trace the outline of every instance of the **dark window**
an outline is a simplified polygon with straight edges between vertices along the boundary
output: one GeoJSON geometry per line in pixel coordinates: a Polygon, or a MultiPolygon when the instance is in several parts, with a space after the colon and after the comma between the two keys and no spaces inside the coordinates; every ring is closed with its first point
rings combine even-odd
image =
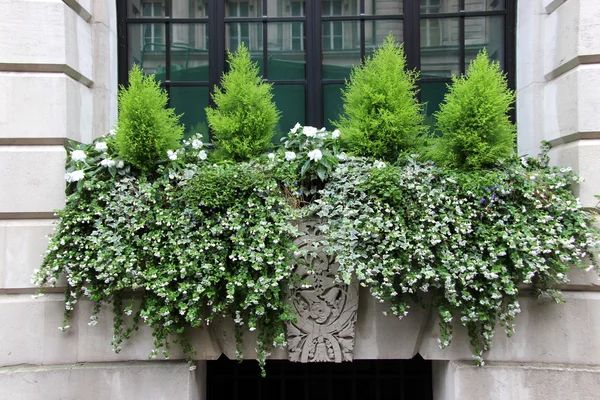
{"type": "Polygon", "coordinates": [[[214,0],[161,0],[135,1],[118,1],[119,41],[119,82],[126,85],[128,71],[135,62],[149,73],[155,73],[169,94],[171,103],[183,117],[187,133],[207,132],[204,108],[210,102],[209,89],[218,84],[225,67],[226,50],[235,50],[243,41],[249,49],[266,81],[274,83],[274,96],[283,116],[277,128],[279,137],[297,123],[329,127],[342,111],[341,90],[353,66],[357,65],[379,45],[390,32],[404,45],[409,67],[421,70],[420,99],[425,105],[429,121],[437,109],[452,75],[464,73],[469,63],[484,46],[492,58],[499,61],[508,75],[510,87],[515,85],[515,0],[214,0]]]}
{"type": "Polygon", "coordinates": [[[252,399],[263,400],[380,400],[432,400],[431,362],[417,356],[411,360],[359,360],[343,363],[314,363],[304,364],[278,360],[269,360],[266,364],[266,377],[262,378],[256,361],[245,361],[239,363],[222,356],[218,361],[207,361],[207,400],[248,400],[252,399]]]}

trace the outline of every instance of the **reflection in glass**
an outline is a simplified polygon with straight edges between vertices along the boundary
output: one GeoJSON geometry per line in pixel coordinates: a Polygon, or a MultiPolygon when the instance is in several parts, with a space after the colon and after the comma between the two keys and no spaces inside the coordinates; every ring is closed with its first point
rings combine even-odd
{"type": "MultiPolygon", "coordinates": [[[[449,13],[461,11],[459,9],[459,0],[420,0],[420,13],[423,14],[449,13]]],[[[478,2],[484,2],[488,0],[467,0],[465,1],[478,2]]]]}
{"type": "Polygon", "coordinates": [[[273,17],[303,16],[305,15],[305,8],[306,0],[287,0],[283,1],[279,0],[268,0],[267,5],[267,15],[273,17]]]}
{"type": "Polygon", "coordinates": [[[134,63],[138,65],[148,74],[157,74],[157,79],[164,81],[166,61],[166,46],[164,42],[164,24],[130,24],[128,27],[128,47],[127,51],[128,61],[128,68],[130,69],[134,63]],[[147,35],[152,32],[161,32],[162,41],[158,40],[158,36],[152,39],[147,35]]]}
{"type": "Polygon", "coordinates": [[[377,20],[375,21],[365,21],[365,35],[366,55],[371,55],[376,48],[382,45],[389,33],[392,33],[397,43],[404,43],[403,34],[403,20],[377,20]]]}
{"type": "Polygon", "coordinates": [[[465,0],[465,11],[484,11],[503,10],[505,7],[505,0],[465,0]]]}
{"type": "Polygon", "coordinates": [[[295,37],[295,33],[304,32],[304,22],[295,22],[291,23],[268,23],[268,80],[292,80],[296,79],[303,80],[306,76],[306,60],[304,48],[304,37],[300,38],[295,37]]]}
{"type": "Polygon", "coordinates": [[[365,15],[398,15],[403,14],[404,4],[404,0],[387,1],[385,0],[365,0],[365,15]]]}
{"type": "Polygon", "coordinates": [[[492,16],[490,17],[481,17],[465,18],[465,72],[471,60],[475,59],[478,52],[485,47],[491,60],[499,61],[502,67],[504,67],[504,16],[492,16]]]}
{"type": "Polygon", "coordinates": [[[248,17],[254,17],[263,15],[262,10],[262,0],[225,0],[225,13],[226,17],[241,17],[239,18],[248,17]]]}
{"type": "Polygon", "coordinates": [[[360,64],[360,36],[359,23],[356,21],[337,21],[333,22],[327,21],[323,23],[323,75],[324,79],[344,79],[348,77],[352,66],[360,64]],[[326,35],[325,32],[331,32],[333,35],[326,35]],[[329,30],[325,29],[329,26],[329,30]]]}
{"type": "Polygon", "coordinates": [[[175,18],[204,18],[208,17],[209,7],[209,0],[172,0],[171,5],[172,9],[171,16],[175,18]]]}
{"type": "Polygon", "coordinates": [[[332,123],[333,121],[337,121],[343,113],[343,103],[341,93],[342,88],[344,88],[344,84],[323,84],[324,123],[325,127],[330,130],[335,129],[332,123]]]}
{"type": "Polygon", "coordinates": [[[127,16],[130,18],[148,18],[165,17],[165,11],[164,0],[145,1],[141,1],[127,0],[127,16]]]}
{"type": "Polygon", "coordinates": [[[421,77],[448,77],[453,74],[460,75],[459,19],[458,18],[430,19],[426,19],[422,18],[420,24],[421,58],[421,77]]]}
{"type": "Polygon", "coordinates": [[[208,24],[172,24],[171,45],[171,81],[208,81],[209,77],[208,36],[208,24]]]}
{"type": "Polygon", "coordinates": [[[185,126],[184,135],[187,139],[197,133],[203,134],[203,141],[208,142],[208,126],[207,126],[205,109],[209,104],[209,88],[203,86],[189,87],[170,87],[170,106],[175,109],[176,114],[183,114],[180,121],[185,126]]]}
{"type": "Polygon", "coordinates": [[[281,113],[281,117],[276,128],[276,134],[273,139],[273,143],[277,145],[281,143],[281,138],[285,136],[294,125],[298,122],[303,125],[305,124],[305,85],[273,85],[274,100],[278,109],[281,113]]]}

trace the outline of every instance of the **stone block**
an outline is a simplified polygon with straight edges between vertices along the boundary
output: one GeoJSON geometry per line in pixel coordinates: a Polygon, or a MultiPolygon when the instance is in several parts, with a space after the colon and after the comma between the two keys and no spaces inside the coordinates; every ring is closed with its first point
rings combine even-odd
{"type": "Polygon", "coordinates": [[[516,38],[517,40],[516,54],[517,62],[517,80],[516,85],[517,91],[534,83],[545,82],[543,71],[543,44],[542,40],[543,36],[543,15],[527,15],[518,25],[516,38]]]}
{"type": "Polygon", "coordinates": [[[0,25],[0,53],[2,57],[0,64],[1,69],[12,71],[40,71],[65,72],[89,86],[92,81],[92,57],[91,26],[84,20],[71,8],[61,1],[22,1],[10,0],[0,3],[0,13],[3,17],[3,21],[0,25]]]}
{"type": "MultiPolygon", "coordinates": [[[[497,327],[491,350],[482,355],[487,362],[509,361],[513,362],[558,363],[593,365],[600,365],[600,292],[570,292],[563,292],[566,304],[557,304],[549,298],[539,299],[523,295],[520,300],[522,312],[517,316],[514,335],[508,339],[502,327],[497,327]]],[[[439,348],[437,340],[439,332],[437,316],[433,316],[428,326],[419,352],[425,359],[440,360],[473,360],[466,329],[457,323],[455,327],[453,340],[450,346],[443,350],[439,348]]],[[[456,315],[455,320],[460,319],[456,315]]]]}
{"type": "Polygon", "coordinates": [[[92,23],[101,23],[110,29],[111,31],[116,33],[117,29],[117,21],[116,2],[109,0],[85,0],[92,2],[92,23]]]}
{"type": "Polygon", "coordinates": [[[544,73],[548,81],[570,70],[580,64],[595,63],[600,62],[600,43],[597,39],[598,35],[598,27],[597,22],[600,18],[600,2],[593,0],[570,0],[554,10],[546,19],[544,23],[544,73]]]}
{"type": "Polygon", "coordinates": [[[42,256],[46,249],[48,241],[47,235],[53,232],[53,220],[0,220],[0,261],[0,289],[12,289],[33,288],[31,281],[31,277],[34,270],[40,267],[42,256]]]}
{"type": "Polygon", "coordinates": [[[575,196],[579,197],[583,205],[587,207],[594,207],[599,201],[593,196],[600,193],[600,185],[597,177],[600,176],[600,165],[597,161],[600,153],[600,139],[596,140],[579,140],[569,143],[556,146],[550,150],[550,154],[551,160],[554,165],[571,165],[574,171],[584,178],[584,182],[573,186],[575,196]]]}
{"type": "Polygon", "coordinates": [[[48,73],[28,73],[0,72],[0,86],[4,89],[0,93],[0,139],[18,139],[38,140],[42,145],[45,140],[69,139],[81,142],[90,142],[92,137],[92,90],[64,74],[48,73]]]}
{"type": "Polygon", "coordinates": [[[517,90],[517,99],[516,103],[517,111],[518,152],[521,156],[525,155],[534,156],[539,153],[541,143],[544,139],[544,131],[543,127],[544,115],[543,101],[544,83],[533,83],[528,86],[517,90]]]}
{"type": "Polygon", "coordinates": [[[183,362],[129,362],[123,363],[74,364],[69,365],[41,367],[37,366],[25,366],[0,368],[0,400],[35,400],[50,399],[123,400],[142,399],[165,400],[175,399],[182,400],[205,400],[206,381],[206,370],[204,362],[193,372],[189,371],[187,364],[183,362]]]}
{"type": "Polygon", "coordinates": [[[92,0],[63,0],[63,2],[69,6],[76,13],[82,18],[87,22],[91,17],[92,4],[92,0]]]}
{"type": "Polygon", "coordinates": [[[600,65],[581,65],[547,83],[544,89],[544,128],[546,140],[558,142],[568,140],[569,135],[596,134],[600,131],[600,121],[597,117],[600,113],[600,98],[596,90],[600,85],[600,65]]]}
{"type": "Polygon", "coordinates": [[[435,361],[433,365],[433,381],[434,399],[439,400],[537,400],[560,399],[595,400],[600,392],[600,367],[594,366],[543,364],[491,363],[482,368],[474,366],[470,363],[451,361],[435,361]]]}
{"type": "Polygon", "coordinates": [[[0,185],[3,189],[0,193],[0,214],[42,214],[46,216],[63,207],[65,203],[65,196],[64,192],[65,184],[65,149],[61,146],[1,146],[0,151],[0,168],[3,172],[0,176],[0,185]]]}

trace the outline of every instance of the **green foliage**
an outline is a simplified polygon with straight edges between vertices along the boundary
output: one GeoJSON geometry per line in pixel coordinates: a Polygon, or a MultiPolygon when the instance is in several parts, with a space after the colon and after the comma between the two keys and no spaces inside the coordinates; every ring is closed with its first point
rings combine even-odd
{"type": "Polygon", "coordinates": [[[135,65],[129,74],[129,88],[121,87],[118,96],[119,118],[116,133],[116,143],[118,151],[121,157],[144,172],[154,172],[157,161],[167,158],[167,150],[175,150],[179,147],[183,132],[183,128],[179,123],[179,118],[172,109],[166,108],[168,98],[166,92],[160,88],[160,84],[155,79],[154,75],[146,76],[139,66],[135,65]]]}
{"type": "Polygon", "coordinates": [[[258,156],[269,148],[274,134],[274,129],[281,116],[273,101],[272,84],[263,83],[257,65],[252,62],[247,47],[242,43],[234,54],[229,54],[229,71],[223,75],[221,82],[222,88],[216,87],[212,96],[217,108],[206,108],[208,123],[214,134],[214,142],[218,157],[239,161],[245,161],[258,156]]]}
{"type": "Polygon", "coordinates": [[[594,217],[582,209],[581,205],[571,192],[571,185],[579,180],[568,168],[548,167],[544,156],[539,159],[512,159],[500,168],[487,171],[456,171],[408,159],[404,165],[374,168],[363,160],[352,160],[340,165],[322,192],[323,198],[317,202],[315,211],[327,221],[324,230],[328,232],[329,251],[336,256],[342,278],[348,281],[354,277],[371,288],[371,292],[377,299],[390,301],[390,312],[400,318],[407,314],[410,304],[428,305],[439,312],[441,333],[440,343],[443,348],[450,343],[453,316],[468,329],[475,356],[482,363],[482,352],[488,350],[497,321],[506,327],[507,333],[511,334],[515,317],[519,312],[519,284],[531,284],[541,294],[548,294],[559,300],[561,295],[551,286],[568,282],[567,273],[572,266],[599,270],[597,258],[592,254],[599,249],[600,232],[593,225],[594,217]]]}
{"type": "Polygon", "coordinates": [[[386,39],[382,47],[378,48],[373,55],[367,58],[362,66],[353,69],[350,80],[342,92],[344,103],[344,116],[334,124],[343,134],[343,141],[352,154],[390,161],[394,161],[402,153],[418,151],[422,145],[420,135],[424,132],[422,109],[415,96],[417,88],[415,83],[419,75],[416,71],[406,71],[406,59],[403,47],[395,43],[391,33],[386,39]]]}
{"type": "Polygon", "coordinates": [[[515,126],[511,123],[508,113],[515,98],[514,92],[508,88],[506,79],[501,70],[499,63],[490,61],[484,48],[471,63],[465,77],[453,77],[453,81],[439,111],[435,114],[437,121],[437,127],[443,135],[437,139],[430,156],[436,161],[455,168],[476,169],[491,167],[501,159],[507,159],[514,153],[516,136],[515,126]]]}

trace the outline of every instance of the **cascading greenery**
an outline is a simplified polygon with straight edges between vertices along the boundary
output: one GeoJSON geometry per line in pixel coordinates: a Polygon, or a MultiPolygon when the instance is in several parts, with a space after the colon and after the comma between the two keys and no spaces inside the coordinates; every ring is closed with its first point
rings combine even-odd
{"type": "Polygon", "coordinates": [[[222,158],[237,161],[246,161],[261,154],[269,148],[274,134],[274,129],[281,116],[273,101],[272,84],[263,83],[257,64],[251,61],[250,54],[243,42],[234,53],[228,56],[229,71],[224,74],[221,81],[221,88],[215,87],[212,97],[217,108],[206,108],[206,112],[208,123],[213,132],[217,158],[222,158]]]}
{"type": "Polygon", "coordinates": [[[416,99],[418,72],[407,70],[406,61],[403,46],[396,43],[391,33],[385,40],[383,46],[375,50],[374,54],[366,58],[363,65],[352,70],[350,79],[342,93],[344,115],[334,125],[344,133],[343,142],[351,153],[358,156],[374,157],[381,160],[394,161],[400,154],[420,151],[423,145],[421,137],[425,130],[423,123],[424,119],[421,106],[416,99]]]}
{"type": "MultiPolygon", "coordinates": [[[[407,125],[381,125],[386,135],[369,137],[379,144],[361,152],[362,139],[355,135],[360,124],[332,131],[296,124],[281,147],[265,155],[267,130],[257,134],[257,145],[241,146],[249,136],[227,148],[228,138],[222,135],[216,158],[204,146],[200,135],[183,141],[183,146],[156,148],[157,144],[182,132],[171,109],[160,118],[154,109],[148,111],[153,117],[120,115],[119,129],[87,145],[70,144],[67,150],[67,198],[40,269],[33,276],[39,286],[56,285],[62,275],[66,277],[64,331],[73,308],[82,296],[94,302],[90,325],[96,325],[102,305],[113,306],[113,346],[117,353],[142,321],[152,328],[155,342],[151,355],[169,355],[170,343],[179,342],[193,367],[194,350],[185,333],[192,327],[202,327],[223,316],[233,319],[240,358],[243,329],[258,330],[258,358],[262,368],[272,346],[285,346],[284,324],[295,318],[285,301],[285,289],[298,279],[293,273],[296,230],[293,220],[316,214],[322,218],[326,250],[336,255],[342,280],[358,279],[376,298],[389,302],[391,313],[402,319],[413,302],[437,310],[440,321],[440,346],[450,344],[453,318],[468,329],[476,359],[483,364],[483,352],[489,348],[497,322],[511,332],[519,307],[519,285],[528,283],[539,293],[561,300],[553,285],[567,282],[567,272],[572,266],[600,270],[595,252],[600,249],[600,232],[570,190],[580,179],[567,168],[549,167],[546,147],[539,158],[517,158],[496,150],[493,161],[476,152],[462,158],[460,147],[452,147],[440,164],[401,154],[410,149],[423,121],[406,78],[397,91],[404,99],[381,113],[388,115],[399,103],[411,108],[407,125]],[[148,141],[150,150],[138,152],[127,144],[139,142],[147,135],[162,136],[148,141]],[[252,158],[243,162],[208,163],[226,153],[234,160],[252,158]],[[350,157],[344,152],[344,142],[356,153],[367,157],[350,157]],[[386,143],[395,150],[382,153],[386,143]],[[136,123],[144,126],[137,137],[136,123]]],[[[148,99],[162,98],[155,85],[135,69],[131,76],[139,87],[119,96],[131,112],[148,99]],[[132,95],[141,89],[143,101],[132,95]]],[[[455,104],[475,104],[476,97],[464,81],[455,81],[456,88],[438,116],[442,127],[451,120],[470,116],[450,111],[455,104]]],[[[390,38],[362,70],[367,72],[389,57],[382,65],[400,73],[392,61],[402,54],[390,38]]],[[[496,106],[490,120],[481,116],[472,121],[483,121],[467,134],[476,137],[489,122],[507,123],[496,106]]],[[[514,128],[506,124],[490,136],[514,133],[514,128]]],[[[387,106],[387,102],[375,95],[370,101],[387,106]]],[[[480,67],[492,68],[483,56],[480,67]]],[[[477,64],[469,79],[478,74],[477,64]]]]}

